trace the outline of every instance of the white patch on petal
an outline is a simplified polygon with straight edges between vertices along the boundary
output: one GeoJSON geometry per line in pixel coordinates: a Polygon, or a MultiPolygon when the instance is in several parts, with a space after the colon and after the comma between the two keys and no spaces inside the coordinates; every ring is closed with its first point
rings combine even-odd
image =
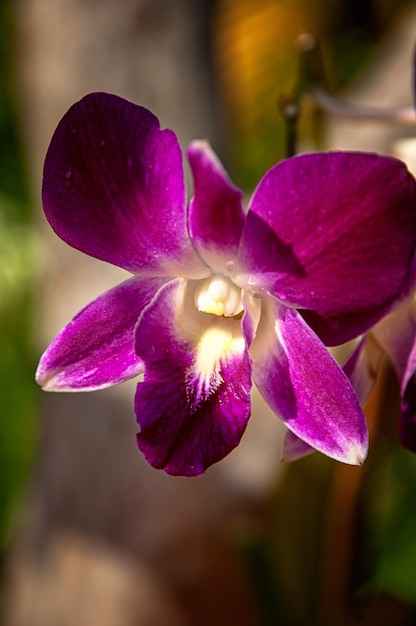
{"type": "Polygon", "coordinates": [[[189,371],[187,377],[187,384],[189,391],[193,387],[192,400],[196,406],[202,401],[206,400],[219,386],[223,381],[221,373],[221,363],[237,355],[242,354],[246,347],[244,338],[241,331],[239,322],[235,320],[221,321],[224,323],[213,323],[203,332],[197,345],[195,353],[196,357],[193,365],[189,371]]]}

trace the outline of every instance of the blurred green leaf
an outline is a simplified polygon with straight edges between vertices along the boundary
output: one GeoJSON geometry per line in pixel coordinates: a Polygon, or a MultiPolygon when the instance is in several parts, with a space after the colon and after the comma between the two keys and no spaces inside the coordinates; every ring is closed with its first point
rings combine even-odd
{"type": "Polygon", "coordinates": [[[366,542],[363,546],[368,570],[368,579],[361,590],[362,594],[371,595],[386,592],[408,603],[416,603],[416,500],[415,496],[416,474],[416,456],[400,447],[397,442],[386,443],[372,464],[364,497],[365,517],[364,527],[366,542]]]}
{"type": "Polygon", "coordinates": [[[13,216],[22,212],[9,201],[0,195],[0,401],[1,405],[0,436],[0,549],[5,545],[15,509],[29,473],[35,441],[35,386],[33,380],[34,362],[31,349],[31,332],[33,321],[32,285],[33,279],[33,240],[31,230],[13,216]]]}
{"type": "Polygon", "coordinates": [[[36,437],[36,390],[33,377],[35,365],[31,346],[34,315],[33,296],[34,259],[33,238],[25,163],[21,141],[15,94],[14,51],[13,4],[12,0],[5,0],[0,3],[0,410],[0,551],[4,551],[17,514],[23,490],[29,478],[36,437]]]}

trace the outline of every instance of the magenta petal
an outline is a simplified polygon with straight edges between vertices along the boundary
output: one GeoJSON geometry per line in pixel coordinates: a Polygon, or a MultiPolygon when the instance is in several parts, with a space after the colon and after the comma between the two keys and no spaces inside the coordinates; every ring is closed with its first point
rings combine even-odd
{"type": "Polygon", "coordinates": [[[256,337],[250,349],[254,381],[267,402],[293,432],[307,444],[333,458],[351,464],[362,463],[366,455],[368,442],[365,419],[357,397],[346,375],[296,310],[287,308],[271,298],[264,297],[263,301],[262,314],[256,337]]]}
{"type": "Polygon", "coordinates": [[[310,455],[312,453],[317,451],[301,439],[290,430],[287,431],[284,438],[282,450],[282,461],[295,461],[310,455]]]}
{"type": "Polygon", "coordinates": [[[86,306],[57,336],[42,356],[36,374],[37,381],[45,390],[62,391],[88,391],[119,384],[143,371],[143,364],[134,351],[134,329],[140,314],[166,279],[150,279],[144,280],[132,278],[108,291],[86,306]]]}
{"type": "Polygon", "coordinates": [[[206,141],[193,141],[188,149],[188,156],[194,179],[194,196],[190,203],[188,221],[191,238],[196,248],[204,260],[214,272],[223,272],[229,262],[234,260],[242,232],[245,218],[242,205],[242,192],[234,186],[218,159],[206,141]]]}
{"type": "MultiPolygon", "coordinates": [[[[378,362],[382,351],[376,346],[374,342],[366,338],[362,338],[357,345],[343,366],[343,371],[348,377],[351,383],[361,405],[365,403],[369,396],[374,386],[377,374],[378,366],[378,362]]],[[[308,455],[316,450],[307,444],[290,430],[288,430],[285,436],[282,453],[282,460],[289,461],[293,461],[308,455]]]]}
{"type": "Polygon", "coordinates": [[[42,196],[46,215],[55,232],[70,245],[90,255],[139,274],[166,276],[182,275],[198,277],[206,273],[191,244],[187,233],[185,191],[181,151],[176,137],[171,130],[160,130],[157,118],[147,110],[116,96],[102,93],[93,93],[72,106],[60,122],[53,136],[45,160],[42,196]]]}
{"type": "Polygon", "coordinates": [[[248,280],[295,307],[312,310],[315,317],[306,318],[328,343],[340,343],[361,333],[387,312],[395,300],[408,292],[414,277],[412,270],[416,239],[416,182],[401,161],[372,154],[336,152],[298,156],[280,163],[267,172],[254,194],[246,220],[236,271],[239,284],[249,287],[248,280]]]}
{"type": "Polygon", "coordinates": [[[150,464],[174,475],[194,476],[202,473],[207,467],[221,459],[237,446],[245,429],[250,413],[250,393],[251,381],[250,362],[238,322],[230,318],[226,319],[198,312],[193,301],[193,294],[184,281],[178,280],[165,285],[153,302],[143,313],[136,330],[136,351],[145,364],[144,382],[138,384],[135,403],[135,408],[140,431],[137,437],[138,446],[150,464]]]}

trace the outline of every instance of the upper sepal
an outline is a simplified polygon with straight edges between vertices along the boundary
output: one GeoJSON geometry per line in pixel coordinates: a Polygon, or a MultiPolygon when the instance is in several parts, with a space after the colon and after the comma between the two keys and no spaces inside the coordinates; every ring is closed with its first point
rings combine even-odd
{"type": "Polygon", "coordinates": [[[138,274],[164,276],[185,275],[189,277],[206,276],[206,270],[194,251],[187,232],[185,187],[181,151],[177,138],[171,130],[160,130],[158,119],[148,110],[114,95],[103,93],[94,93],[86,96],[71,107],[61,120],[53,136],[45,159],[42,194],[45,213],[53,229],[68,244],[90,255],[138,274]]]}

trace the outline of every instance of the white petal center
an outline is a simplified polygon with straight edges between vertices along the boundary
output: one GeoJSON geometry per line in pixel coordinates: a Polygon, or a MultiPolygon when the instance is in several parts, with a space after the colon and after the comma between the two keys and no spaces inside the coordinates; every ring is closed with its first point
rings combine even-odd
{"type": "Polygon", "coordinates": [[[201,282],[195,291],[195,304],[199,311],[213,314],[219,316],[232,317],[242,312],[243,308],[241,293],[241,289],[222,274],[214,274],[201,282]]]}

